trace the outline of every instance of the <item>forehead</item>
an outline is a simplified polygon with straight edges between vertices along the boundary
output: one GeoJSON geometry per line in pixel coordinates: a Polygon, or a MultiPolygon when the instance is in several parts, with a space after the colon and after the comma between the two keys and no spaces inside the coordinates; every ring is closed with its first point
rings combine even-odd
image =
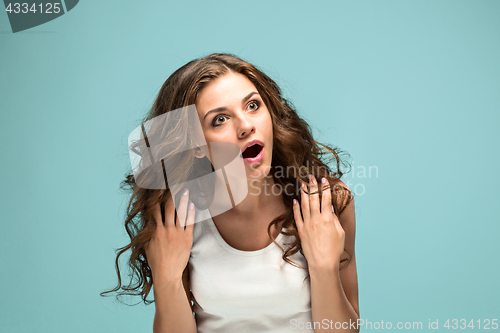
{"type": "Polygon", "coordinates": [[[238,73],[230,72],[210,82],[200,91],[196,100],[196,107],[199,113],[203,115],[210,110],[215,108],[233,105],[235,103],[241,103],[241,100],[252,91],[258,91],[254,85],[248,78],[243,75],[238,73]]]}

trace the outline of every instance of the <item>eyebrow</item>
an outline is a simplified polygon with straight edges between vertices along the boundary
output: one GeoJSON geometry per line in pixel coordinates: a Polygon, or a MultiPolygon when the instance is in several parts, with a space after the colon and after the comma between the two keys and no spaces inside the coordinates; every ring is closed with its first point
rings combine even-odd
{"type": "MultiPolygon", "coordinates": [[[[224,111],[228,109],[225,107],[220,107],[209,111],[206,113],[203,119],[204,119],[204,121],[208,114],[216,112],[224,111]]],[[[242,103],[244,103],[249,99],[255,94],[259,94],[255,91],[250,93],[242,99],[242,103]]]]}

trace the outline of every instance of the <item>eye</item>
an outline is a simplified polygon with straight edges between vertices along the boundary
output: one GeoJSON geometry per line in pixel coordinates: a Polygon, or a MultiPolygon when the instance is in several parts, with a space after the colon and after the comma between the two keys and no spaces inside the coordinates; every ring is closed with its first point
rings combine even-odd
{"type": "Polygon", "coordinates": [[[222,119],[226,119],[226,117],[222,115],[218,115],[213,119],[212,124],[212,126],[219,126],[223,124],[224,123],[222,123],[217,120],[222,119]]]}
{"type": "Polygon", "coordinates": [[[248,107],[255,106],[249,110],[251,111],[255,111],[258,110],[260,106],[260,103],[261,102],[253,100],[255,101],[251,101],[248,105],[248,107]]]}

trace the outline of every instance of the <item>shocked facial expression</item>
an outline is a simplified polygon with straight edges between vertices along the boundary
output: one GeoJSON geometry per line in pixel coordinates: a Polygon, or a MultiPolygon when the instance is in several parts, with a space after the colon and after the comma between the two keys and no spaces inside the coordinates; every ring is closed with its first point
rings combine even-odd
{"type": "Polygon", "coordinates": [[[269,173],[272,160],[273,136],[271,115],[264,102],[253,83],[242,74],[231,72],[207,84],[199,93],[195,104],[199,115],[206,142],[229,142],[237,145],[241,148],[248,180],[264,178],[269,173]]]}

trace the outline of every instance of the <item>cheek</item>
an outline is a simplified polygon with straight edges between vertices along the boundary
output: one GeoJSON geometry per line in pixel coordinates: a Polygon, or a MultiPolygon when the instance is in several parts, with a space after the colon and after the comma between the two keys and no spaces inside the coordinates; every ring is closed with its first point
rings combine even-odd
{"type": "Polygon", "coordinates": [[[273,125],[271,117],[269,116],[265,123],[266,123],[266,130],[270,138],[273,138],[273,125]]]}
{"type": "Polygon", "coordinates": [[[264,113],[262,119],[260,120],[262,124],[265,124],[264,128],[266,131],[267,132],[272,132],[272,119],[270,114],[268,110],[267,112],[264,113]]]}
{"type": "Polygon", "coordinates": [[[235,142],[234,135],[232,132],[226,131],[219,133],[215,133],[208,131],[208,133],[205,133],[205,139],[207,143],[210,142],[235,142]]]}

